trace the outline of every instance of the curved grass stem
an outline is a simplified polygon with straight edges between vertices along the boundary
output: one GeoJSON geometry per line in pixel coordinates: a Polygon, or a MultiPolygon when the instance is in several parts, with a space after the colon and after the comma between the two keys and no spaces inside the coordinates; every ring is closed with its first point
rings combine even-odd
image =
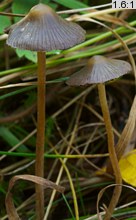
{"type": "Polygon", "coordinates": [[[114,145],[114,138],[112,125],[110,115],[108,106],[107,101],[105,87],[105,85],[101,83],[99,84],[98,85],[98,90],[100,102],[102,110],[104,120],[107,133],[108,144],[108,148],[110,160],[113,168],[114,173],[117,186],[115,186],[113,194],[108,208],[105,215],[104,220],[108,220],[110,219],[113,212],[117,204],[122,190],[122,185],[121,187],[122,181],[122,180],[117,157],[114,145]]]}
{"type": "MultiPolygon", "coordinates": [[[[38,61],[38,76],[37,95],[37,129],[36,148],[36,159],[35,172],[36,176],[44,177],[44,152],[45,132],[45,91],[46,93],[45,84],[46,78],[45,71],[46,59],[45,52],[39,52],[37,53],[38,61]]],[[[42,186],[36,184],[36,210],[37,220],[42,220],[44,215],[44,190],[42,186]]]]}

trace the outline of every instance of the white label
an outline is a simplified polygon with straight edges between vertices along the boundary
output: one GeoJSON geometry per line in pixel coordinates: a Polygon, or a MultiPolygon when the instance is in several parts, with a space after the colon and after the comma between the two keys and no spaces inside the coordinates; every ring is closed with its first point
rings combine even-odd
{"type": "Polygon", "coordinates": [[[136,0],[112,0],[112,8],[117,9],[136,9],[136,0]]]}

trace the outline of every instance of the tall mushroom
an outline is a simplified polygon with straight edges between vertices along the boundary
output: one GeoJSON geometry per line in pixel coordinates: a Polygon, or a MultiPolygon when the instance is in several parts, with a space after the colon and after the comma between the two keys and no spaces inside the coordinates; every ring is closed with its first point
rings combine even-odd
{"type": "MultiPolygon", "coordinates": [[[[45,133],[45,91],[46,73],[45,69],[46,65],[46,59],[45,52],[57,49],[63,50],[74,46],[75,45],[80,43],[85,40],[85,31],[78,25],[74,23],[65,20],[59,16],[57,14],[53,9],[46,5],[42,4],[37,4],[39,5],[34,6],[24,18],[10,28],[9,35],[6,43],[12,47],[26,50],[37,51],[38,63],[38,84],[37,107],[37,130],[36,153],[36,175],[43,177],[44,175],[44,145],[45,137],[44,139],[45,133]]],[[[37,219],[42,219],[44,210],[43,206],[44,202],[44,195],[43,190],[40,186],[36,185],[36,209],[38,214],[37,219]]]]}
{"type": "MultiPolygon", "coordinates": [[[[109,155],[112,166],[116,181],[116,184],[121,184],[122,180],[118,163],[117,155],[116,154],[114,144],[114,138],[112,126],[109,109],[108,107],[105,88],[105,82],[118,78],[131,71],[131,66],[128,62],[120,60],[107,58],[103,56],[98,56],[98,55],[89,59],[89,60],[86,66],[79,71],[70,76],[70,78],[66,81],[67,85],[72,86],[85,86],[91,84],[97,84],[98,88],[99,97],[102,111],[106,129],[107,132],[108,146],[109,155]]],[[[111,201],[109,205],[108,211],[105,216],[105,220],[109,220],[121,194],[121,187],[117,186],[115,186],[114,192],[111,201]]]]}

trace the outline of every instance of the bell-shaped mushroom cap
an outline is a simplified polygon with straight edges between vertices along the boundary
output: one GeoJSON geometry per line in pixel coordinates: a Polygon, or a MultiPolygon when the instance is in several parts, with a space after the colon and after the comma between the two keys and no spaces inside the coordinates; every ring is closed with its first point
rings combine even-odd
{"type": "Polygon", "coordinates": [[[7,41],[7,44],[15,48],[17,48],[35,51],[49,51],[57,49],[63,50],[74,46],[75,45],[80,43],[85,40],[85,32],[78,24],[68,21],[65,20],[59,16],[57,14],[53,9],[46,5],[42,4],[37,4],[39,5],[34,6],[26,16],[21,20],[17,23],[11,27],[7,41]]]}
{"type": "Polygon", "coordinates": [[[111,80],[118,78],[132,71],[131,65],[128,62],[121,60],[107,58],[103,56],[98,56],[98,55],[91,58],[90,58],[86,66],[79,71],[70,76],[70,77],[66,82],[67,85],[72,86],[83,86],[95,83],[95,84],[100,83],[104,83],[111,80]]]}

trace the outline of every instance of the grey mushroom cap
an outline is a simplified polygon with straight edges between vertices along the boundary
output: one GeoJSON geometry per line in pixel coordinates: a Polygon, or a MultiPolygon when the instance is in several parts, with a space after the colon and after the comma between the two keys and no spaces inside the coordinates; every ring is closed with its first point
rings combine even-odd
{"type": "Polygon", "coordinates": [[[79,71],[70,76],[70,77],[66,82],[67,85],[72,86],[83,86],[91,84],[105,83],[106,82],[120,77],[132,71],[131,65],[128,62],[121,60],[106,58],[107,57],[97,55],[90,58],[86,66],[79,71]]]}
{"type": "Polygon", "coordinates": [[[11,47],[28,50],[35,51],[49,51],[58,49],[62,50],[70,48],[77,44],[82,43],[85,39],[85,30],[82,29],[78,24],[68,21],[65,20],[58,15],[53,9],[46,5],[42,4],[37,4],[39,5],[34,6],[26,16],[21,20],[10,28],[9,35],[7,40],[7,44],[11,46],[11,47]]]}

